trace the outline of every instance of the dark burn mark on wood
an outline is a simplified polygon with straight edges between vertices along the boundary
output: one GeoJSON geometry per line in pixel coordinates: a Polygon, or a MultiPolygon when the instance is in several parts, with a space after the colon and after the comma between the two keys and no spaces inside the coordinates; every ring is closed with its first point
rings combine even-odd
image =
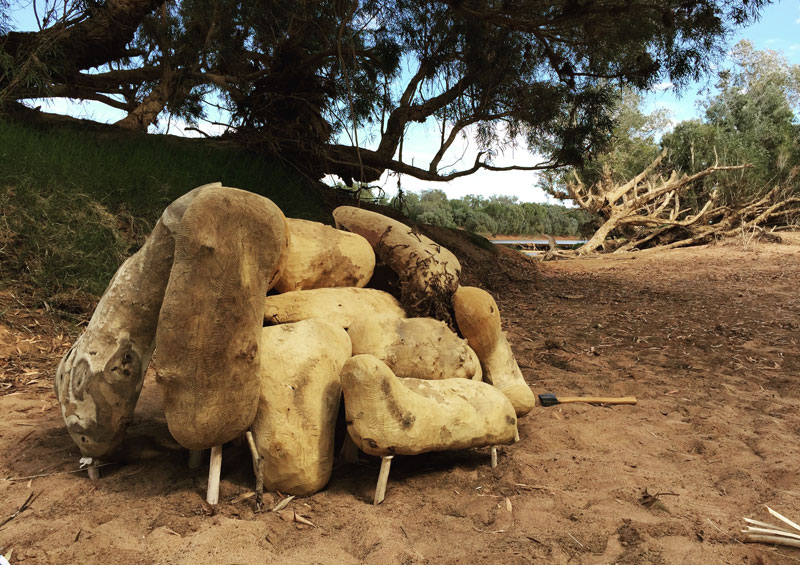
{"type": "Polygon", "coordinates": [[[382,391],[387,403],[387,408],[392,418],[398,422],[402,428],[407,430],[412,427],[416,419],[414,415],[410,412],[403,412],[401,408],[398,405],[391,389],[391,386],[388,380],[384,378],[382,381],[381,386],[382,391]]]}

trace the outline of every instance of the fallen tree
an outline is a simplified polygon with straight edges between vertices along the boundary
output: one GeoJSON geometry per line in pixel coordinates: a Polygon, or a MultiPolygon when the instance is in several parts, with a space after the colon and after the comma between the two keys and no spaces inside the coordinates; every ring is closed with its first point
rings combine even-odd
{"type": "Polygon", "coordinates": [[[714,165],[692,175],[680,174],[674,170],[667,176],[657,172],[667,152],[666,148],[639,174],[623,184],[612,182],[610,172],[591,185],[585,185],[574,171],[574,181],[566,183],[566,191],[560,197],[571,199],[583,209],[597,217],[599,225],[586,243],[574,252],[549,251],[545,258],[568,255],[586,255],[602,250],[606,252],[622,252],[658,246],[665,249],[705,243],[717,238],[729,237],[745,232],[760,232],[767,237],[779,238],[765,230],[780,224],[786,225],[800,217],[800,196],[790,188],[796,174],[788,181],[739,205],[717,205],[717,190],[692,205],[686,205],[684,201],[699,180],[721,171],[743,170],[751,165],[714,165]]]}

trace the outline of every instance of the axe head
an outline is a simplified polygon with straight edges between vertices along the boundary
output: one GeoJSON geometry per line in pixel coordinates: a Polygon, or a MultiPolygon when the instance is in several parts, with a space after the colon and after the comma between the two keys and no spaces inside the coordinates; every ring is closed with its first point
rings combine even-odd
{"type": "Polygon", "coordinates": [[[538,396],[541,406],[546,407],[555,405],[559,403],[559,402],[555,394],[549,393],[539,394],[538,396]]]}

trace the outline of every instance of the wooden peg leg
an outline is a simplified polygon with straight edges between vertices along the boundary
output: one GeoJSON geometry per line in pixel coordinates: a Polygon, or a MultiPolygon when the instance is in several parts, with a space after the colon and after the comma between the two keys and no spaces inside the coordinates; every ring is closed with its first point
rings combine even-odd
{"type": "Polygon", "coordinates": [[[376,506],[384,500],[391,463],[393,456],[386,456],[382,458],[378,481],[375,492],[374,497],[373,505],[376,506]]]}
{"type": "Polygon", "coordinates": [[[101,471],[99,467],[98,467],[96,463],[92,463],[87,467],[88,475],[91,480],[99,480],[101,476],[101,471]]]}
{"type": "Polygon", "coordinates": [[[491,467],[492,469],[496,468],[497,464],[497,450],[496,446],[492,446],[491,449],[491,467]]]}
{"type": "Polygon", "coordinates": [[[358,464],[358,448],[350,436],[346,434],[343,445],[341,451],[341,458],[344,463],[354,464],[358,464]]]}
{"type": "Polygon", "coordinates": [[[250,451],[252,460],[254,473],[257,473],[259,466],[260,455],[259,454],[251,431],[248,430],[245,434],[250,451]]]}
{"type": "Polygon", "coordinates": [[[219,488],[221,468],[222,458],[222,445],[211,447],[210,461],[206,501],[211,505],[215,505],[218,503],[219,495],[219,488]]]}
{"type": "Polygon", "coordinates": [[[251,431],[246,431],[246,437],[250,450],[253,463],[253,468],[256,479],[256,485],[255,489],[256,495],[256,505],[258,509],[260,509],[261,503],[261,496],[263,492],[263,472],[262,465],[263,459],[259,454],[251,431]]]}
{"type": "Polygon", "coordinates": [[[201,466],[202,462],[202,450],[196,450],[192,449],[189,453],[188,467],[191,469],[197,469],[201,466]]]}

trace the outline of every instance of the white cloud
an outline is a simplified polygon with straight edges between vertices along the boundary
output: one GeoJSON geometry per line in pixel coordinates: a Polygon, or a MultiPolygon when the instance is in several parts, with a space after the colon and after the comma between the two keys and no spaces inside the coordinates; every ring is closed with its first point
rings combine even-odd
{"type": "Polygon", "coordinates": [[[657,84],[653,86],[653,90],[658,91],[662,91],[667,90],[674,87],[673,83],[669,81],[665,81],[657,84]]]}

